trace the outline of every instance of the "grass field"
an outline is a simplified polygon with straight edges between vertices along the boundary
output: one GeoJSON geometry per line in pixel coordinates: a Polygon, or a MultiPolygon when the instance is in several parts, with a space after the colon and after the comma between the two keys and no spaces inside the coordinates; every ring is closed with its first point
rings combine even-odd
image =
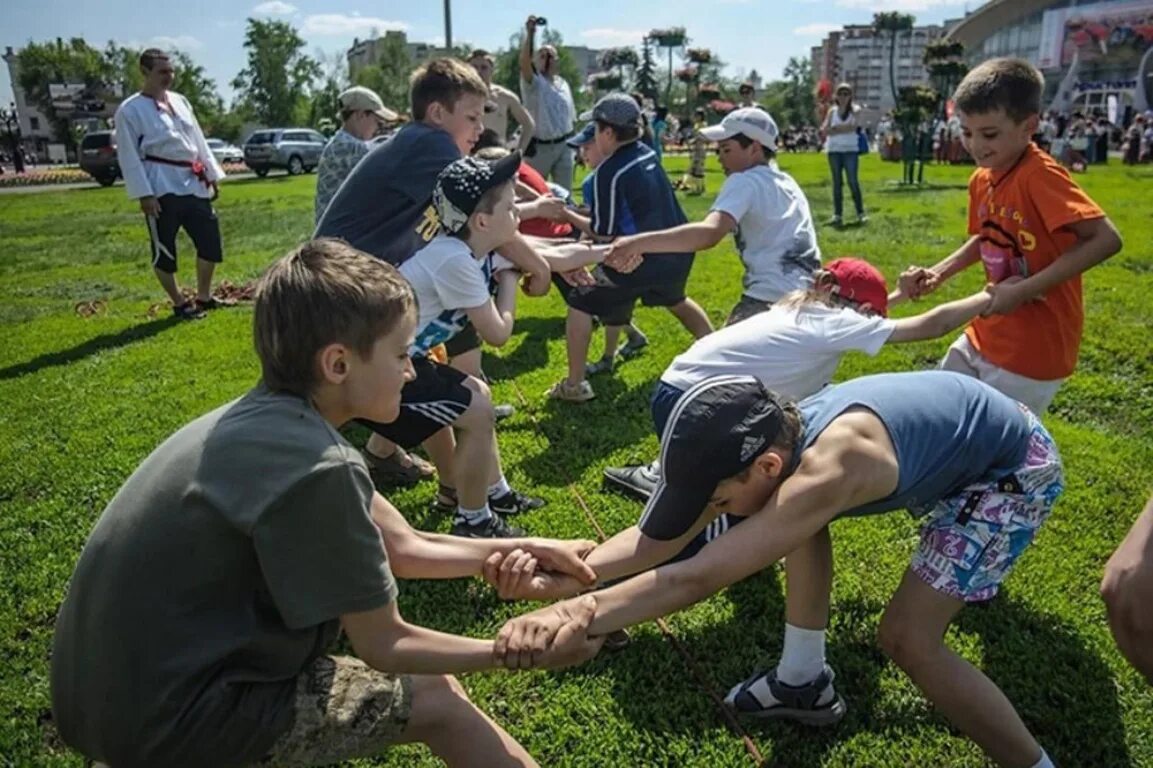
{"type": "MultiPolygon", "coordinates": [[[[192,418],[242,394],[258,377],[247,307],[215,314],[198,323],[174,322],[165,308],[150,318],[149,307],[163,298],[146,257],[146,237],[137,207],[118,188],[0,197],[0,542],[0,766],[83,765],[54,738],[49,716],[48,657],[55,614],[86,536],[100,512],[134,467],[167,435],[192,418]],[[100,299],[107,305],[91,317],[76,313],[76,303],[100,299]]],[[[468,675],[464,683],[477,703],[496,717],[547,766],[747,766],[757,755],[772,766],[984,766],[980,751],[953,731],[874,645],[881,610],[906,567],[917,529],[905,514],[835,524],[836,579],[828,652],[850,711],[838,728],[816,731],[780,724],[730,726],[711,697],[777,657],[783,622],[783,576],[766,572],[667,620],[668,635],[653,623],[636,629],[631,647],[563,673],[468,675]]],[[[1153,285],[1153,169],[1113,165],[1078,178],[1119,227],[1127,247],[1086,279],[1087,324],[1079,371],[1063,388],[1046,420],[1067,462],[1068,491],[996,602],[962,614],[948,641],[1000,683],[1059,766],[1153,766],[1153,694],[1115,651],[1097,592],[1102,567],[1153,487],[1153,354],[1150,343],[1153,285]]],[[[499,401],[516,403],[519,412],[498,430],[512,483],[550,500],[522,523],[534,534],[591,538],[599,527],[610,534],[636,521],[639,505],[600,490],[601,468],[654,455],[647,396],[662,367],[691,341],[670,314],[641,308],[636,319],[654,341],[647,353],[594,382],[599,397],[582,407],[545,402],[543,392],[564,370],[563,306],[555,292],[543,300],[521,300],[515,337],[485,362],[499,401]]],[[[864,228],[818,229],[824,257],[862,254],[893,278],[906,264],[930,264],[953,249],[964,236],[967,168],[929,168],[927,188],[898,188],[899,168],[870,157],[861,163],[865,197],[873,218],[864,228]]],[[[246,281],[310,232],[315,176],[229,182],[218,205],[227,255],[221,278],[246,281]]],[[[412,621],[473,636],[488,636],[525,605],[503,603],[480,581],[402,583],[401,610],[412,621]]],[[[741,267],[729,240],[697,259],[689,290],[719,324],[740,293],[741,267]]],[[[949,342],[945,339],[846,359],[837,378],[933,366],[949,342]]],[[[832,213],[826,159],[808,154],[781,162],[805,186],[818,221],[832,213]]],[[[416,526],[446,530],[450,521],[427,516],[432,483],[390,497],[416,526]]],[[[434,765],[426,750],[407,746],[375,764],[393,766],[434,765]]],[[[981,276],[969,274],[940,290],[935,302],[978,288],[981,276]]],[[[182,238],[181,280],[191,283],[190,244],[182,238]]],[[[712,197],[685,200],[690,219],[703,215],[712,197]]],[[[707,185],[714,194],[723,179],[713,163],[707,185]]]]}

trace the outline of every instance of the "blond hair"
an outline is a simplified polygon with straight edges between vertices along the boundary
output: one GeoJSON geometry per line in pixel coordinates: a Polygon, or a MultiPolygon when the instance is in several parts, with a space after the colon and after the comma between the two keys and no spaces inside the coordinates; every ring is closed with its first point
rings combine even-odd
{"type": "Polygon", "coordinates": [[[450,111],[454,111],[457,103],[463,95],[471,94],[486,98],[489,94],[489,89],[474,68],[456,59],[440,58],[429,62],[415,71],[410,79],[410,100],[414,120],[423,120],[428,109],[434,103],[440,103],[450,111]]]}
{"type": "Polygon", "coordinates": [[[363,359],[368,359],[377,340],[392,331],[404,317],[415,313],[416,302],[410,285],[393,266],[356,249],[341,240],[324,238],[307,242],[275,261],[260,279],[256,290],[254,316],[254,342],[265,384],[271,388],[308,396],[320,380],[315,355],[328,344],[341,343],[351,347],[363,359]]]}

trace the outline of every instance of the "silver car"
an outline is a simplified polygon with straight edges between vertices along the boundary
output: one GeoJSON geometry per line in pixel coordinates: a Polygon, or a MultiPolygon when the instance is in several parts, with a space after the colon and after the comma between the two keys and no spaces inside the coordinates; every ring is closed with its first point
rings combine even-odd
{"type": "Polygon", "coordinates": [[[249,168],[260,177],[265,177],[271,168],[284,168],[291,176],[310,171],[316,167],[327,140],[321,133],[310,129],[292,128],[260,130],[253,132],[244,144],[244,161],[249,168]]]}
{"type": "Polygon", "coordinates": [[[218,163],[222,164],[237,163],[242,163],[244,160],[244,154],[241,149],[218,138],[209,138],[205,141],[218,163]]]}

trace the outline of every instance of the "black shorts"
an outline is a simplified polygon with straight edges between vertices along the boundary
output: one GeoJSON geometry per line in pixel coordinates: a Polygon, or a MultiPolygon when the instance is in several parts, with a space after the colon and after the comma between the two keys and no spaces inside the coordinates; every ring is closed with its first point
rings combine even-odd
{"type": "Polygon", "coordinates": [[[643,265],[633,273],[624,274],[605,266],[598,266],[592,270],[598,285],[574,287],[555,274],[553,281],[569,307],[597,317],[606,325],[621,326],[631,323],[633,308],[638,300],[646,306],[672,307],[683,302],[686,297],[685,289],[692,263],[691,257],[673,268],[661,264],[659,270],[648,269],[643,265]]]}
{"type": "Polygon", "coordinates": [[[463,415],[470,405],[475,394],[465,383],[469,376],[454,368],[434,361],[427,357],[414,357],[412,361],[417,376],[402,388],[400,414],[396,420],[387,424],[364,420],[359,421],[379,435],[406,448],[415,447],[441,429],[452,425],[463,415]]]}
{"type": "Polygon", "coordinates": [[[217,216],[209,200],[193,195],[179,195],[167,194],[157,198],[162,210],[157,218],[145,217],[151,241],[152,263],[156,269],[170,274],[177,272],[177,254],[176,237],[178,229],[183,228],[194,244],[198,259],[219,264],[223,258],[221,235],[217,216]]]}

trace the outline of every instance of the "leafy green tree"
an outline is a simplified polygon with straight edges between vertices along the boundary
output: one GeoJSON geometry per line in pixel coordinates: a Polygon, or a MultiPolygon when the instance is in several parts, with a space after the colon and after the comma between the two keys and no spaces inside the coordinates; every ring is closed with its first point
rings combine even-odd
{"type": "Polygon", "coordinates": [[[66,42],[59,38],[52,42],[39,43],[31,42],[19,52],[18,79],[27,99],[51,122],[55,139],[63,143],[71,143],[70,124],[70,115],[66,113],[60,114],[53,108],[49,88],[49,84],[82,83],[95,92],[104,91],[113,79],[113,72],[108,61],[99,49],[92,46],[83,38],[75,37],[66,42]]]}
{"type": "Polygon", "coordinates": [[[646,36],[642,42],[642,50],[640,63],[635,72],[635,86],[643,95],[656,101],[659,93],[659,87],[657,81],[657,70],[653,55],[653,42],[646,36]]]}
{"type": "Polygon", "coordinates": [[[915,24],[915,19],[913,15],[893,11],[874,14],[873,27],[876,32],[889,38],[889,62],[890,84],[894,104],[899,103],[899,98],[895,68],[897,38],[903,33],[911,33],[915,24]]]}
{"type": "Polygon", "coordinates": [[[244,46],[247,52],[247,66],[231,81],[239,96],[239,100],[249,108],[256,120],[267,125],[288,125],[301,118],[301,111],[307,112],[307,98],[311,84],[321,76],[320,65],[303,51],[305,42],[288,22],[277,20],[264,20],[248,18],[244,46]]]}
{"type": "Polygon", "coordinates": [[[811,63],[808,58],[790,57],[783,72],[784,79],[787,84],[787,97],[786,112],[788,125],[809,125],[816,119],[815,86],[811,63]]]}
{"type": "Polygon", "coordinates": [[[412,73],[415,68],[401,37],[397,35],[385,35],[378,50],[379,59],[375,66],[364,67],[357,74],[355,84],[370,88],[379,95],[386,106],[398,112],[406,112],[410,110],[409,82],[412,73]]]}

